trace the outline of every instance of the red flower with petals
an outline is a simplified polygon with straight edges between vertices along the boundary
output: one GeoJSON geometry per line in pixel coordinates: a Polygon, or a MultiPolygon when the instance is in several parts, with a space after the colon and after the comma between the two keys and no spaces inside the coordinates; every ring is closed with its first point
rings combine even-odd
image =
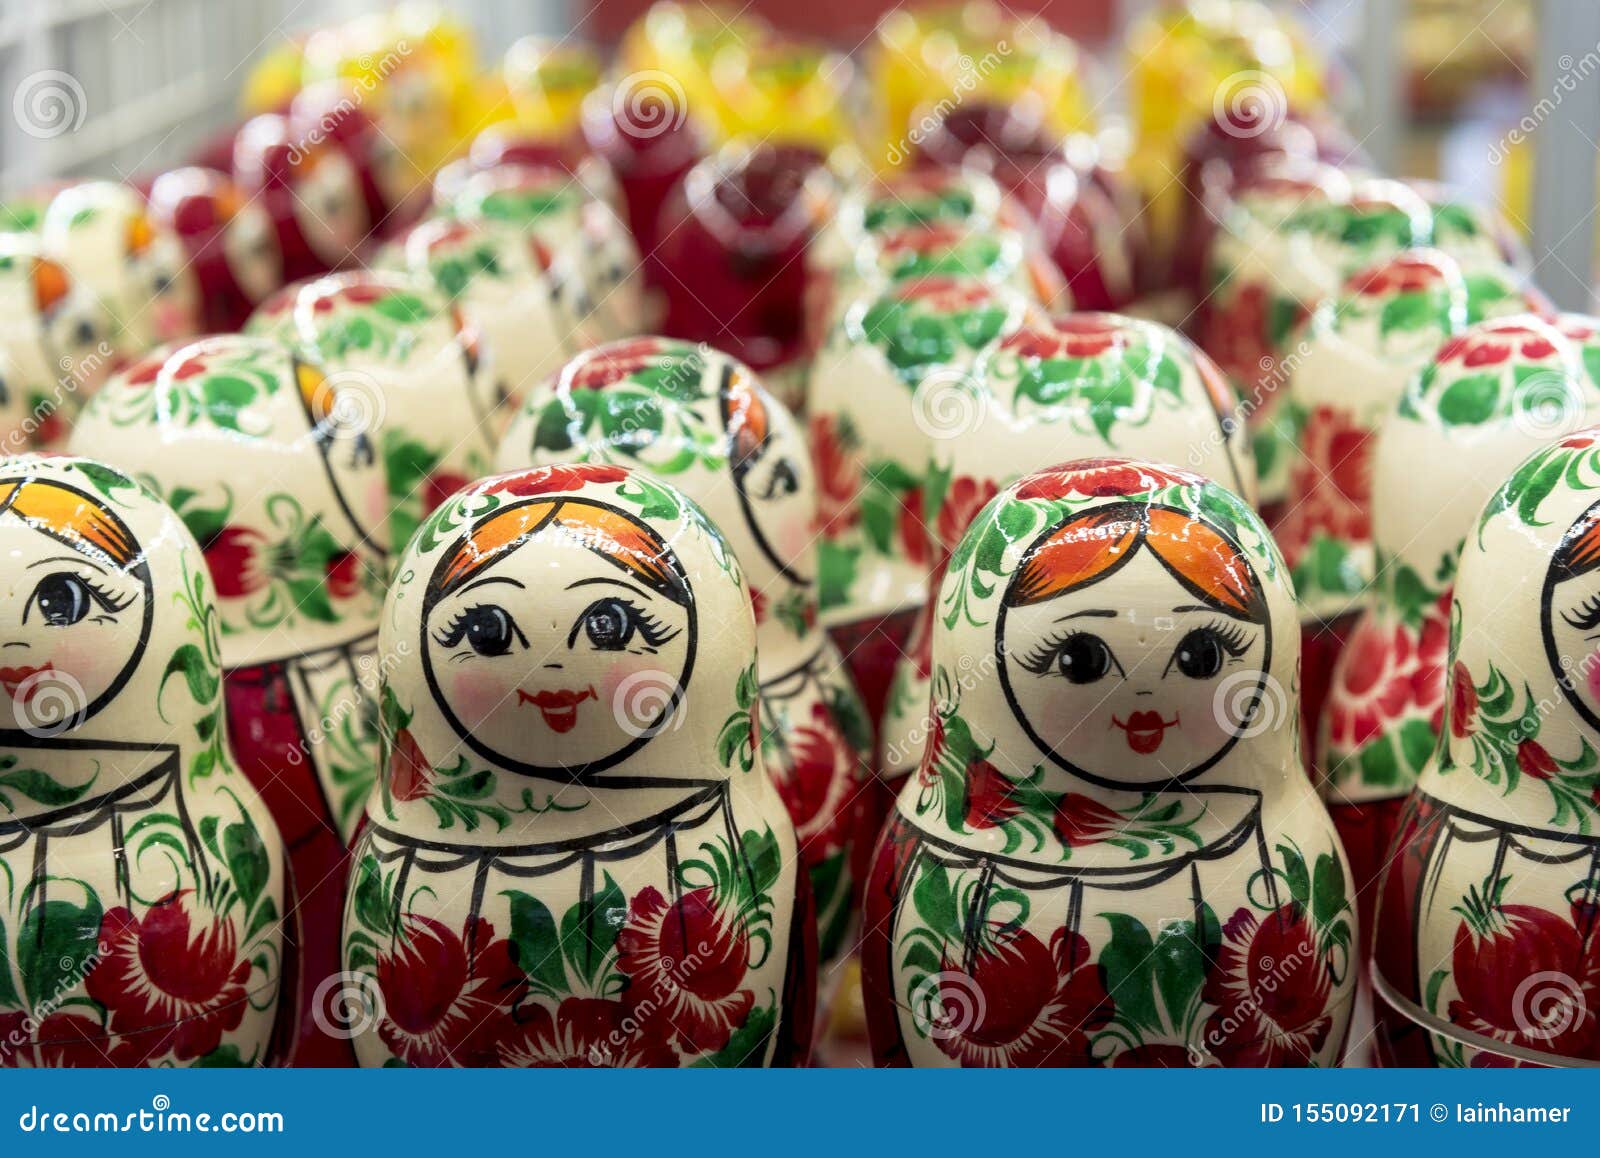
{"type": "Polygon", "coordinates": [[[1544,331],[1520,323],[1500,323],[1477,326],[1450,339],[1436,353],[1435,362],[1441,364],[1459,360],[1465,368],[1474,368],[1502,365],[1517,353],[1530,360],[1537,361],[1552,357],[1558,352],[1544,331]]]}
{"type": "Polygon", "coordinates": [[[915,566],[926,567],[930,565],[932,556],[927,527],[923,519],[923,504],[921,487],[913,487],[900,495],[897,519],[897,535],[902,553],[907,560],[915,566]]]}
{"type": "Polygon", "coordinates": [[[1015,492],[1017,499],[1054,501],[1073,495],[1088,497],[1116,497],[1148,493],[1168,486],[1193,484],[1198,481],[1197,477],[1186,473],[1119,459],[1095,458],[1078,460],[1062,468],[1038,472],[1019,483],[1015,492]]]}
{"type": "Polygon", "coordinates": [[[832,415],[819,414],[812,416],[810,423],[810,445],[818,487],[818,505],[817,524],[824,534],[836,536],[859,521],[858,497],[861,486],[860,466],[852,449],[845,445],[832,415]]]}
{"type": "Polygon", "coordinates": [[[1270,303],[1267,287],[1249,282],[1219,305],[1214,305],[1208,310],[1202,347],[1237,383],[1254,384],[1263,379],[1273,361],[1273,351],[1269,341],[1268,317],[1270,303]]]}
{"type": "Polygon", "coordinates": [[[1316,950],[1314,933],[1305,912],[1292,902],[1263,917],[1248,908],[1239,908],[1224,927],[1214,968],[1208,976],[1202,993],[1205,1001],[1217,1007],[1207,1024],[1206,1041],[1212,1052],[1226,1064],[1239,1067],[1308,1066],[1325,1043],[1333,1022],[1327,1008],[1333,987],[1328,967],[1316,950]]]}
{"type": "Polygon", "coordinates": [[[820,863],[843,845],[850,818],[849,808],[855,787],[854,766],[858,760],[825,702],[812,703],[810,720],[795,726],[784,757],[769,767],[774,773],[774,782],[797,833],[802,858],[808,867],[820,863]]]}
{"type": "Polygon", "coordinates": [[[503,1036],[498,1044],[498,1059],[502,1066],[524,1068],[670,1068],[678,1065],[678,1057],[665,1041],[640,1032],[623,1003],[606,999],[571,997],[563,999],[553,1015],[545,1006],[536,1004],[517,1010],[517,1028],[503,1036]]]}
{"type": "Polygon", "coordinates": [[[268,579],[257,558],[266,540],[262,533],[246,527],[226,526],[203,546],[202,551],[219,598],[240,598],[248,596],[265,586],[268,579]]]}
{"type": "Polygon", "coordinates": [[[572,389],[599,389],[619,381],[662,360],[668,351],[668,344],[652,336],[615,342],[578,355],[567,379],[572,389]]]}
{"type": "Polygon", "coordinates": [[[1346,643],[1327,702],[1331,746],[1346,753],[1381,737],[1388,725],[1402,716],[1413,697],[1417,650],[1415,636],[1404,624],[1386,625],[1371,617],[1361,618],[1346,643]]]}
{"type": "Polygon", "coordinates": [[[325,564],[325,581],[328,592],[334,599],[348,599],[359,593],[361,585],[360,580],[360,559],[354,552],[346,550],[338,553],[328,559],[325,564]]]}
{"type": "Polygon", "coordinates": [[[110,1048],[110,1038],[97,1020],[75,1012],[57,1011],[45,1017],[31,1035],[27,1029],[28,1015],[22,1012],[0,1014],[0,1068],[96,1068],[118,1064],[110,1048]]]}
{"type": "Polygon", "coordinates": [[[953,551],[964,533],[981,510],[999,491],[992,479],[979,480],[963,475],[952,480],[936,518],[936,534],[939,544],[947,551],[953,551]]]}
{"type": "Polygon", "coordinates": [[[1080,934],[1057,929],[1049,949],[1028,931],[992,923],[984,932],[969,968],[945,959],[938,980],[935,1042],[942,1051],[967,1067],[1057,1067],[1091,1065],[1090,1037],[1110,1022],[1114,1008],[1100,968],[1091,962],[1088,941],[1080,934]]]}
{"type": "Polygon", "coordinates": [[[1443,282],[1447,275],[1446,267],[1438,258],[1414,253],[1404,253],[1388,261],[1356,273],[1347,280],[1346,287],[1349,291],[1366,296],[1373,296],[1421,291],[1443,282]]]}
{"type": "Polygon", "coordinates": [[[1050,320],[1046,326],[1027,327],[1008,336],[1001,342],[1001,348],[1025,357],[1044,359],[1095,357],[1126,341],[1125,329],[1118,317],[1112,314],[1083,313],[1067,315],[1050,320]]]}
{"type": "Polygon", "coordinates": [[[450,471],[440,470],[430,474],[425,481],[423,491],[424,514],[430,512],[440,506],[457,492],[469,485],[471,480],[462,475],[450,471]]]}
{"type": "Polygon", "coordinates": [[[616,465],[597,463],[577,463],[536,468],[509,476],[489,488],[490,493],[501,493],[525,498],[550,493],[576,491],[589,484],[615,484],[625,481],[629,476],[628,468],[616,465]]]}
{"type": "Polygon", "coordinates": [[[692,1055],[716,1052],[726,1047],[734,1031],[744,1024],[754,1005],[754,993],[741,987],[748,969],[749,941],[742,925],[720,912],[710,887],[693,890],[672,904],[655,887],[646,887],[632,898],[626,922],[617,937],[618,968],[630,980],[622,998],[632,1012],[647,1024],[644,1030],[692,1055]]]}
{"type": "Polygon", "coordinates": [[[1548,781],[1560,771],[1554,759],[1547,750],[1535,740],[1525,739],[1519,743],[1516,753],[1516,761],[1521,772],[1535,779],[1548,781]]]}
{"type": "Polygon", "coordinates": [[[1316,406],[1307,417],[1300,438],[1301,454],[1290,471],[1289,510],[1274,533],[1290,567],[1296,566],[1318,536],[1349,545],[1365,544],[1370,538],[1371,462],[1373,432],[1356,420],[1354,415],[1343,407],[1316,406]]]}
{"type": "Polygon", "coordinates": [[[492,926],[481,917],[469,923],[459,935],[434,918],[407,912],[394,943],[378,955],[375,973],[385,1015],[377,1028],[380,1037],[396,1057],[415,1066],[480,1066],[497,1061],[496,1036],[504,1031],[507,1017],[504,1007],[522,978],[506,939],[495,940],[492,926]]]}
{"type": "Polygon", "coordinates": [[[979,759],[968,763],[965,780],[966,802],[965,824],[970,829],[983,829],[992,828],[1015,816],[1022,807],[1012,796],[1012,783],[990,761],[979,759]]]}
{"type": "Polygon", "coordinates": [[[1053,817],[1053,827],[1062,841],[1072,848],[1086,847],[1098,843],[1107,836],[1122,829],[1124,818],[1117,811],[1090,797],[1068,791],[1057,802],[1053,817]]]}
{"type": "Polygon", "coordinates": [[[193,892],[186,890],[150,907],[141,918],[122,905],[104,912],[100,930],[101,958],[89,974],[85,985],[89,996],[106,1008],[108,1031],[123,1036],[113,1056],[117,1065],[143,1065],[171,1055],[181,1062],[203,1057],[219,1047],[223,1034],[239,1028],[247,1005],[251,963],[237,957],[237,933],[231,920],[190,915],[193,892]]]}
{"type": "Polygon", "coordinates": [[[408,729],[402,729],[396,735],[388,758],[389,790],[393,799],[404,802],[420,799],[429,793],[433,769],[408,729]]]}
{"type": "Polygon", "coordinates": [[[1450,724],[1452,733],[1458,738],[1465,738],[1472,734],[1472,721],[1478,710],[1478,698],[1470,673],[1464,664],[1458,660],[1453,670],[1451,684],[1451,703],[1450,724]]]}

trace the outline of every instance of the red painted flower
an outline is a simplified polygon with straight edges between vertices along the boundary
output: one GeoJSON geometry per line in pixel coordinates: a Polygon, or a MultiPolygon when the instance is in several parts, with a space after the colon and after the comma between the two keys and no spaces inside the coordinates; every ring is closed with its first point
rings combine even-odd
{"type": "Polygon", "coordinates": [[[1381,737],[1388,725],[1400,717],[1412,701],[1417,657],[1416,641],[1410,629],[1403,624],[1389,626],[1370,616],[1362,618],[1352,631],[1336,669],[1335,680],[1326,700],[1331,744],[1338,751],[1349,752],[1381,737]]]}
{"type": "Polygon", "coordinates": [[[1070,847],[1085,847],[1098,843],[1108,835],[1121,829],[1125,820],[1119,813],[1093,798],[1068,792],[1057,801],[1052,824],[1059,838],[1070,847]]]}
{"type": "Polygon", "coordinates": [[[324,292],[318,295],[313,302],[314,313],[329,313],[342,302],[357,306],[368,305],[381,301],[393,292],[388,286],[372,282],[356,281],[342,283],[333,293],[324,292]]]}
{"type": "Polygon", "coordinates": [[[475,1066],[494,1062],[496,1036],[504,1031],[507,1014],[504,1008],[521,978],[507,941],[495,940],[492,926],[481,918],[471,921],[459,936],[440,921],[409,912],[403,917],[403,928],[387,952],[378,954],[376,976],[385,1014],[378,1028],[379,1035],[395,1056],[411,1065],[434,1067],[448,1065],[475,1066]]]}
{"type": "Polygon", "coordinates": [[[929,734],[923,759],[917,770],[918,785],[927,788],[938,781],[938,758],[945,746],[945,726],[943,717],[936,711],[930,714],[929,734]]]}
{"type": "Polygon", "coordinates": [[[1327,1007],[1332,992],[1328,966],[1316,949],[1313,931],[1305,913],[1292,901],[1262,918],[1249,908],[1239,908],[1224,927],[1215,965],[1202,990],[1205,1001],[1217,1007],[1207,1024],[1205,1041],[1209,1050],[1227,1065],[1243,1067],[1306,1066],[1325,1043],[1333,1022],[1327,1007]]]}
{"type": "Polygon", "coordinates": [[[1011,796],[1012,783],[990,761],[979,759],[969,762],[966,771],[966,807],[965,824],[970,829],[982,829],[993,828],[1014,816],[1020,811],[1020,804],[1011,796]]]}
{"type": "Polygon", "coordinates": [[[960,539],[982,508],[997,494],[998,488],[991,479],[978,480],[964,475],[952,480],[946,493],[936,519],[936,532],[938,543],[947,551],[953,551],[960,539]]]}
{"type": "Polygon", "coordinates": [[[1547,750],[1535,740],[1525,739],[1519,743],[1516,753],[1516,761],[1520,770],[1525,774],[1539,780],[1548,780],[1558,773],[1559,769],[1554,759],[1547,750]]]}
{"type": "Polygon", "coordinates": [[[1472,734],[1472,723],[1478,709],[1478,698],[1470,673],[1464,664],[1458,660],[1453,670],[1451,684],[1451,701],[1450,724],[1452,733],[1458,738],[1465,738],[1472,734]]]}
{"type": "Polygon", "coordinates": [[[943,276],[927,276],[913,279],[897,284],[894,291],[895,298],[904,301],[920,301],[930,310],[940,314],[951,314],[971,310],[994,301],[996,293],[990,284],[980,279],[943,276]]]}
{"type": "Polygon", "coordinates": [[[57,1011],[45,1017],[31,1035],[27,1029],[28,1015],[23,1012],[0,1014],[0,1068],[97,1068],[117,1064],[106,1031],[97,1020],[75,1012],[57,1011]]]}
{"type": "Polygon", "coordinates": [[[87,994],[107,1009],[107,1029],[123,1036],[114,1054],[118,1065],[143,1065],[171,1054],[180,1062],[200,1058],[218,1048],[224,1033],[239,1028],[247,1005],[251,963],[237,958],[237,936],[234,924],[226,919],[192,918],[189,909],[194,893],[185,890],[149,908],[141,919],[121,905],[104,913],[100,932],[101,958],[86,980],[87,994]]]}
{"type": "Polygon", "coordinates": [[[1477,909],[1469,903],[1454,938],[1451,967],[1458,996],[1448,1004],[1451,1021],[1469,1030],[1506,1043],[1574,1058],[1595,1058],[1600,1044],[1600,950],[1563,916],[1533,905],[1509,904],[1477,909]]]}
{"type": "Polygon", "coordinates": [[[626,467],[599,463],[577,463],[536,468],[511,475],[490,488],[490,493],[501,493],[527,498],[549,493],[576,491],[589,484],[616,484],[628,479],[629,473],[626,467]]]}
{"type": "Polygon", "coordinates": [[[1001,344],[1002,348],[1023,357],[1046,359],[1095,357],[1127,341],[1125,328],[1117,315],[1097,313],[1078,313],[1052,319],[1044,326],[1027,327],[1008,336],[1001,344]]]}
{"type": "Polygon", "coordinates": [[[630,1010],[648,1022],[652,1032],[690,1055],[713,1053],[726,1047],[734,1031],[744,1024],[754,1005],[754,993],[742,987],[748,967],[749,940],[741,924],[720,912],[710,887],[693,890],[671,905],[657,888],[645,887],[631,900],[627,920],[617,937],[618,967],[630,980],[623,997],[630,1010]]]}
{"type": "Polygon", "coordinates": [[[857,758],[825,703],[816,702],[811,705],[811,718],[794,729],[785,756],[774,769],[776,787],[796,830],[803,861],[810,867],[837,851],[843,842],[855,780],[850,771],[857,758]]]}
{"type": "Polygon", "coordinates": [[[1228,373],[1238,382],[1252,385],[1262,380],[1271,364],[1273,353],[1269,340],[1269,295],[1266,286],[1250,282],[1224,301],[1208,309],[1202,347],[1228,373]]]}
{"type": "Polygon", "coordinates": [[[931,564],[931,548],[929,542],[928,529],[923,518],[923,504],[921,487],[913,487],[900,495],[897,517],[897,535],[901,551],[906,559],[915,566],[926,567],[931,564]]]}
{"type": "Polygon", "coordinates": [[[1017,499],[1054,501],[1071,495],[1087,497],[1112,497],[1147,493],[1168,486],[1194,484],[1199,478],[1184,472],[1117,459],[1094,458],[1077,460],[1063,468],[1039,472],[1022,481],[1015,492],[1017,499]]]}
{"type": "Polygon", "coordinates": [[[678,1057],[666,1042],[641,1032],[622,1002],[595,998],[564,998],[553,1015],[544,1005],[534,1004],[517,1011],[518,1026],[502,1037],[498,1045],[498,1060],[505,1067],[528,1068],[670,1068],[678,1065],[678,1057]]]}
{"type": "Polygon", "coordinates": [[[390,795],[397,801],[412,801],[426,796],[430,790],[432,769],[409,730],[401,729],[396,735],[389,758],[390,795]]]}
{"type": "Polygon", "coordinates": [[[1443,282],[1447,275],[1447,268],[1440,259],[1424,254],[1406,252],[1386,262],[1368,268],[1353,275],[1347,280],[1346,290],[1366,296],[1417,292],[1443,282]]]}
{"type": "Polygon", "coordinates": [[[962,969],[948,959],[942,963],[932,1037],[943,1052],[968,1067],[1055,1067],[1091,1064],[1089,1038],[1110,1022],[1114,1007],[1099,967],[1091,962],[1088,942],[1082,935],[1058,929],[1049,949],[1028,931],[991,923],[976,950],[970,968],[962,969]]]}
{"type": "Polygon", "coordinates": [[[1300,455],[1291,469],[1289,510],[1274,533],[1290,567],[1297,565],[1314,539],[1319,536],[1350,545],[1364,544],[1370,539],[1371,462],[1373,432],[1356,420],[1354,414],[1342,407],[1316,406],[1307,417],[1300,438],[1300,455]]]}
{"type": "Polygon", "coordinates": [[[750,587],[750,596],[755,622],[759,625],[765,622],[767,618],[768,598],[756,588],[750,587]]]}
{"type": "Polygon", "coordinates": [[[935,222],[929,224],[906,226],[883,236],[880,245],[881,252],[889,257],[907,253],[922,255],[942,249],[949,249],[967,239],[969,231],[965,225],[951,222],[935,222]]]}
{"type": "Polygon", "coordinates": [[[569,372],[568,380],[572,389],[599,389],[618,381],[661,360],[668,350],[668,344],[654,337],[644,337],[614,343],[591,350],[579,355],[569,372]]]}
{"type": "Polygon", "coordinates": [[[1442,722],[1445,684],[1444,668],[1448,660],[1449,620],[1452,598],[1451,591],[1447,589],[1425,614],[1417,646],[1417,656],[1411,678],[1413,703],[1419,710],[1430,714],[1430,725],[1436,736],[1442,729],[1442,722]]]}
{"type": "Polygon", "coordinates": [[[860,520],[857,499],[861,485],[860,466],[853,451],[844,444],[833,415],[820,414],[812,416],[810,423],[810,444],[818,486],[818,504],[817,525],[825,535],[837,536],[860,520]]]}
{"type": "Polygon", "coordinates": [[[441,505],[458,491],[468,486],[471,480],[462,475],[450,471],[440,470],[432,473],[425,480],[423,494],[425,513],[432,511],[441,505]]]}
{"type": "Polygon", "coordinates": [[[354,552],[346,550],[330,557],[325,564],[325,578],[327,590],[332,597],[338,599],[347,599],[356,595],[360,590],[360,559],[354,552]]]}
{"type": "Polygon", "coordinates": [[[1497,366],[1506,362],[1516,353],[1533,362],[1553,357],[1557,352],[1546,331],[1515,322],[1506,322],[1475,327],[1447,341],[1435,354],[1435,362],[1441,364],[1458,360],[1467,368],[1497,366]]]}
{"type": "Polygon", "coordinates": [[[259,590],[267,583],[267,577],[257,558],[266,539],[261,533],[246,527],[226,526],[203,546],[202,552],[220,598],[243,598],[259,590]]]}

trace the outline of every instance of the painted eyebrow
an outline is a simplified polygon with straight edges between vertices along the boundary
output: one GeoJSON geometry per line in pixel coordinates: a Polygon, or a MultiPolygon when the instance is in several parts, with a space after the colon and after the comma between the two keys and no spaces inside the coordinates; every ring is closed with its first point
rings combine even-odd
{"type": "Polygon", "coordinates": [[[1195,612],[1212,613],[1217,609],[1203,605],[1193,604],[1176,606],[1171,609],[1174,614],[1195,612]]]}
{"type": "Polygon", "coordinates": [[[504,583],[520,589],[526,587],[520,580],[507,576],[486,576],[465,585],[456,592],[457,596],[489,584],[504,583]]]}
{"type": "Polygon", "coordinates": [[[619,586],[637,594],[642,598],[652,600],[656,598],[655,594],[623,580],[605,576],[596,576],[577,580],[567,585],[567,590],[572,590],[585,586],[595,584],[603,584],[619,586]]]}
{"type": "Polygon", "coordinates": [[[1078,618],[1088,617],[1101,618],[1115,618],[1121,613],[1111,609],[1089,609],[1060,616],[1054,622],[1059,623],[1078,618]]]}
{"type": "Polygon", "coordinates": [[[27,564],[27,570],[51,563],[63,563],[80,564],[96,570],[104,574],[110,574],[107,569],[86,556],[76,554],[72,555],[46,557],[27,564]]]}

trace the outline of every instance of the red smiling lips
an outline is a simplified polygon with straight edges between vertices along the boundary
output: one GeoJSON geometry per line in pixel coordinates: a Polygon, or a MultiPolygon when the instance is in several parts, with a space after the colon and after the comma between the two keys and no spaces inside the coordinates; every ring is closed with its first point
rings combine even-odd
{"type": "Polygon", "coordinates": [[[24,685],[28,685],[23,692],[22,701],[26,704],[48,684],[50,679],[33,679],[43,673],[54,673],[53,665],[47,662],[39,667],[22,666],[14,667],[0,667],[0,682],[14,701],[18,696],[19,689],[24,685]],[[28,684],[29,679],[34,681],[28,684]]]}
{"type": "Polygon", "coordinates": [[[517,694],[519,703],[531,703],[540,710],[545,724],[556,733],[567,733],[575,727],[577,720],[577,707],[585,701],[598,698],[592,686],[581,690],[565,690],[541,691],[531,695],[520,689],[517,694]]]}
{"type": "Polygon", "coordinates": [[[1163,720],[1157,711],[1137,711],[1130,714],[1126,722],[1113,717],[1112,723],[1125,731],[1130,748],[1135,752],[1142,755],[1152,754],[1160,747],[1166,728],[1177,726],[1180,720],[1176,715],[1169,721],[1163,720]]]}

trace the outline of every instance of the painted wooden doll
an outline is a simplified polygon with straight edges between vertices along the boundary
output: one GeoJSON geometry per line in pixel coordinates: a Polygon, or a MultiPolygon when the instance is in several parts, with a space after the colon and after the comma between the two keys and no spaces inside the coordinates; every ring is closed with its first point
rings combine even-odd
{"type": "Polygon", "coordinates": [[[952,626],[936,621],[933,644],[934,730],[920,771],[907,782],[876,851],[863,920],[863,980],[874,1052],[881,1065],[1305,1066],[1338,1062],[1355,989],[1355,924],[1343,854],[1327,814],[1300,769],[1294,699],[1298,646],[1293,591],[1261,519],[1234,493],[1188,472],[1125,459],[1082,460],[1030,475],[1002,491],[962,537],[940,591],[940,605],[958,610],[952,626]],[[993,667],[982,679],[967,675],[977,663],[993,667]]]}
{"type": "Polygon", "coordinates": [[[274,1025],[295,950],[282,925],[287,912],[283,847],[269,812],[236,765],[225,729],[216,608],[201,552],[173,512],[121,472],[89,459],[18,456],[0,466],[0,559],[4,559],[6,667],[0,668],[0,767],[0,981],[0,1066],[240,1066],[274,1062],[274,1025]]]}
{"type": "Polygon", "coordinates": [[[1600,972],[1595,943],[1600,904],[1600,685],[1594,627],[1600,616],[1600,428],[1588,428],[1543,445],[1511,472],[1467,532],[1454,585],[1443,741],[1426,764],[1403,811],[1380,889],[1373,980],[1380,1007],[1380,1056],[1394,1064],[1533,1066],[1600,1062],[1600,972]]]}
{"type": "Polygon", "coordinates": [[[235,139],[232,176],[246,197],[263,205],[277,231],[286,283],[312,277],[353,263],[371,227],[362,198],[358,174],[346,155],[324,142],[298,139],[293,134],[285,117],[266,113],[247,121],[235,139]]]}
{"type": "Polygon", "coordinates": [[[381,546],[387,494],[382,470],[365,430],[341,424],[340,380],[267,338],[219,335],[140,362],[112,380],[82,415],[71,437],[74,452],[115,458],[171,505],[200,544],[217,596],[230,741],[236,758],[271,812],[288,847],[299,930],[299,1026],[291,1060],[298,1065],[349,1064],[347,1037],[330,1017],[328,979],[339,973],[339,927],[347,872],[346,851],[367,802],[377,772],[377,629],[385,569],[381,546]]]}
{"type": "Polygon", "coordinates": [[[160,343],[194,335],[201,327],[199,286],[177,234],[154,219],[144,198],[131,187],[107,181],[92,181],[66,187],[51,202],[41,227],[42,243],[109,306],[121,332],[120,343],[133,356],[160,343]]]}
{"type": "Polygon", "coordinates": [[[960,609],[938,606],[934,598],[949,558],[980,509],[1001,489],[1023,475],[1065,461],[1136,451],[1151,461],[1180,461],[1193,465],[1249,501],[1255,494],[1254,468],[1229,385],[1218,367],[1183,336],[1161,325],[1114,314],[1076,313],[1053,319],[1038,319],[987,347],[948,404],[951,409],[983,415],[973,436],[933,440],[923,503],[935,557],[934,580],[905,655],[900,658],[881,730],[879,773],[894,795],[921,763],[931,724],[932,632],[937,618],[952,624],[960,609]]]}
{"type": "Polygon", "coordinates": [[[257,306],[283,284],[283,262],[276,229],[263,207],[245,197],[227,176],[213,169],[186,167],[163,174],[152,184],[149,202],[153,218],[180,238],[199,287],[202,326],[207,332],[230,333],[238,330],[257,306]]]}
{"type": "Polygon", "coordinates": [[[749,593],[731,549],[696,505],[652,476],[609,465],[575,465],[497,475],[455,495],[428,520],[403,557],[381,619],[381,652],[399,657],[382,680],[385,769],[358,846],[345,924],[345,967],[363,980],[373,1016],[356,1049],[363,1065],[572,1066],[782,1065],[805,1062],[814,995],[812,922],[791,823],[765,770],[756,717],[755,628],[749,593]]]}
{"type": "Polygon", "coordinates": [[[960,383],[983,347],[1020,329],[1033,306],[1023,295],[981,280],[930,277],[905,281],[853,302],[814,362],[808,391],[810,444],[818,480],[818,590],[820,614],[851,666],[874,722],[880,718],[897,661],[919,608],[925,604],[933,553],[923,518],[923,496],[933,440],[971,434],[977,414],[963,412],[960,383]]]}
{"type": "Polygon", "coordinates": [[[1522,315],[1483,322],[1449,339],[1411,382],[1380,430],[1372,462],[1372,544],[1379,563],[1368,601],[1334,667],[1315,752],[1325,795],[1351,860],[1357,895],[1368,913],[1401,808],[1439,740],[1451,680],[1445,652],[1451,629],[1451,595],[1459,550],[1491,490],[1531,451],[1600,418],[1600,390],[1588,368],[1600,351],[1596,321],[1569,315],[1550,321],[1522,315]]]}
{"type": "Polygon", "coordinates": [[[831,961],[846,948],[859,870],[877,830],[867,824],[871,725],[842,658],[817,622],[814,535],[816,494],[804,439],[792,415],[766,391],[748,367],[719,352],[672,339],[644,338],[615,343],[578,355],[556,378],[533,393],[499,448],[499,469],[573,461],[635,464],[674,484],[703,507],[732,544],[750,583],[757,624],[759,694],[764,758],[797,830],[802,861],[810,874],[817,914],[821,957],[831,961]]]}
{"type": "Polygon", "coordinates": [[[645,310],[639,254],[618,216],[581,181],[558,168],[504,165],[472,175],[462,186],[447,210],[454,216],[524,234],[530,243],[576,270],[583,297],[582,319],[597,343],[637,333],[645,310]]]}
{"type": "Polygon", "coordinates": [[[494,442],[530,390],[561,367],[591,337],[580,316],[585,298],[579,271],[538,242],[530,243],[518,234],[475,221],[440,216],[423,221],[381,253],[379,262],[424,278],[461,310],[493,353],[496,425],[492,433],[494,442]]]}
{"type": "Polygon", "coordinates": [[[288,113],[288,128],[293,141],[326,143],[346,157],[357,179],[369,228],[380,237],[393,236],[415,222],[427,208],[429,188],[414,164],[392,137],[386,136],[363,105],[361,90],[346,80],[324,80],[305,86],[295,97],[288,113]]]}
{"type": "Polygon", "coordinates": [[[118,323],[105,301],[45,250],[37,234],[0,234],[0,340],[13,374],[7,384],[21,396],[30,428],[30,445],[42,449],[56,447],[67,431],[68,420],[126,358],[119,341],[118,323]]]}
{"type": "Polygon", "coordinates": [[[387,539],[397,553],[427,514],[454,491],[487,472],[501,401],[487,353],[468,318],[424,280],[401,272],[367,271],[328,276],[308,283],[295,292],[285,323],[281,303],[267,302],[258,332],[272,333],[322,367],[337,382],[342,424],[365,431],[370,450],[382,465],[389,492],[387,539]]]}

